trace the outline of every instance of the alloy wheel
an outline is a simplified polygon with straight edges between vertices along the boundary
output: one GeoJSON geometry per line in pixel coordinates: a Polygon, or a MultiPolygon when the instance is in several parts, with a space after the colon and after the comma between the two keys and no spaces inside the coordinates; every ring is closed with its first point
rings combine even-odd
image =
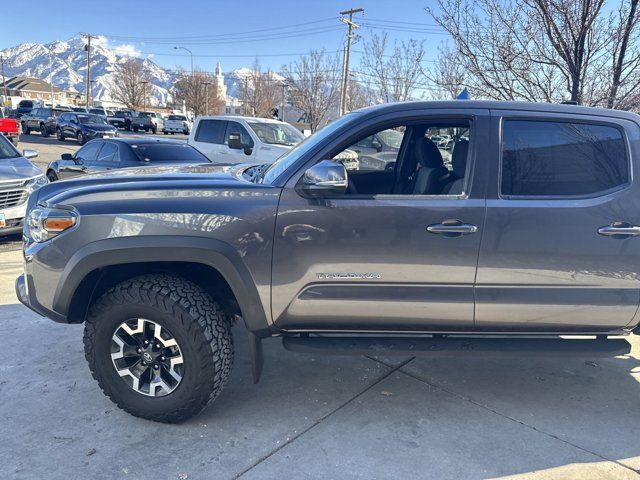
{"type": "Polygon", "coordinates": [[[112,337],[111,348],[111,358],[118,375],[136,392],[147,396],[160,397],[170,394],[178,387],[184,375],[184,361],[181,350],[172,334],[165,328],[151,320],[143,319],[129,319],[122,323],[115,331],[112,337]]]}

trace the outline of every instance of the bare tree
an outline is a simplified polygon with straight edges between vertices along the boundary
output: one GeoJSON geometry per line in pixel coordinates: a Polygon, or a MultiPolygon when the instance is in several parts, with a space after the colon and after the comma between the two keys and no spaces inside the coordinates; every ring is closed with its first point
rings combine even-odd
{"type": "Polygon", "coordinates": [[[463,83],[479,96],[506,100],[555,101],[566,99],[590,105],[615,106],[619,108],[633,108],[638,105],[636,91],[639,69],[638,0],[622,0],[618,11],[607,16],[604,12],[604,0],[438,0],[438,12],[428,9],[432,16],[453,38],[458,55],[453,58],[467,75],[463,83]]]}
{"type": "Polygon", "coordinates": [[[258,117],[269,118],[273,117],[274,109],[277,109],[281,99],[281,95],[282,78],[270,70],[263,72],[260,65],[256,59],[250,74],[243,76],[242,83],[241,99],[246,114],[248,114],[258,117]]]}
{"type": "Polygon", "coordinates": [[[373,104],[372,95],[369,89],[366,88],[363,83],[354,78],[350,78],[347,85],[346,106],[346,110],[351,111],[366,107],[373,104]]]}
{"type": "Polygon", "coordinates": [[[460,92],[465,88],[466,73],[461,63],[458,58],[458,53],[448,46],[444,46],[440,50],[437,63],[434,68],[427,76],[438,89],[435,96],[434,94],[435,99],[455,99],[460,92]]]}
{"type": "Polygon", "coordinates": [[[138,59],[130,58],[117,65],[114,77],[114,84],[113,95],[116,100],[124,105],[128,108],[133,110],[137,109],[145,103],[148,103],[148,98],[150,89],[146,87],[146,83],[151,83],[150,75],[138,59]]]}
{"type": "Polygon", "coordinates": [[[173,95],[175,100],[184,101],[187,109],[192,110],[195,116],[212,113],[218,114],[225,104],[225,99],[221,97],[221,93],[218,90],[215,76],[209,73],[195,69],[193,73],[179,72],[173,88],[173,95]]]}
{"type": "Polygon", "coordinates": [[[312,50],[309,55],[305,55],[288,67],[283,67],[283,73],[289,86],[289,96],[292,106],[301,111],[312,132],[316,131],[320,125],[324,124],[328,121],[331,110],[337,108],[337,101],[340,85],[340,63],[338,57],[328,55],[324,50],[320,51],[312,50]]]}
{"type": "Polygon", "coordinates": [[[389,49],[387,32],[380,35],[372,34],[368,42],[364,43],[364,54],[360,65],[361,73],[367,78],[379,101],[384,103],[396,101],[404,101],[411,98],[416,88],[425,79],[422,64],[425,55],[424,42],[412,38],[407,41],[395,42],[391,51],[389,49]]]}

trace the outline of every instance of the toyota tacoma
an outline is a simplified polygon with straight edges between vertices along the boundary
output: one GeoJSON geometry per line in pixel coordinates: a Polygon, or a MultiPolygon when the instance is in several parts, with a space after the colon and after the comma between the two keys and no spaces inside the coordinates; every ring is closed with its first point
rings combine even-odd
{"type": "Polygon", "coordinates": [[[640,290],[640,116],[626,112],[567,105],[469,101],[459,102],[411,102],[376,106],[344,115],[270,164],[216,164],[131,169],[48,184],[30,195],[24,235],[24,273],[16,281],[17,296],[30,309],[61,323],[84,323],[84,350],[93,377],[114,403],[133,415],[164,422],[179,422],[197,413],[218,396],[229,378],[234,352],[231,326],[236,321],[247,329],[254,382],[263,369],[262,342],[269,337],[281,337],[287,350],[317,353],[452,356],[567,355],[614,356],[630,352],[626,336],[638,331],[640,290]],[[398,140],[393,159],[365,164],[350,172],[337,160],[341,153],[392,129],[398,140]],[[439,146],[435,139],[447,135],[453,147],[439,146]]]}

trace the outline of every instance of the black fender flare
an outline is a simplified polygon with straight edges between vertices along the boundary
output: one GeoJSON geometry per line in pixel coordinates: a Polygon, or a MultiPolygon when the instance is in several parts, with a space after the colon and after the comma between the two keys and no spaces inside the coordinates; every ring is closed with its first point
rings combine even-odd
{"type": "Polygon", "coordinates": [[[238,302],[247,329],[259,337],[270,336],[271,328],[253,279],[246,265],[238,253],[231,245],[216,239],[193,236],[142,236],[140,237],[121,237],[104,239],[93,242],[77,250],[66,264],[54,296],[53,310],[64,315],[68,314],[71,301],[76,290],[82,281],[90,272],[101,268],[129,263],[160,262],[188,262],[204,264],[216,269],[228,283],[238,302]]]}

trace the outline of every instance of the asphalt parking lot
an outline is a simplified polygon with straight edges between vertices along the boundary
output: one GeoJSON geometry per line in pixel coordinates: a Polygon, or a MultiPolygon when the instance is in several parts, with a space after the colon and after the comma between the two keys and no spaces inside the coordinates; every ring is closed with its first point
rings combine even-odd
{"type": "Polygon", "coordinates": [[[0,477],[15,479],[123,478],[140,479],[316,478],[355,479],[469,479],[492,478],[527,479],[627,479],[640,477],[640,444],[637,432],[640,425],[640,360],[637,340],[633,338],[634,355],[612,359],[528,360],[374,358],[315,356],[286,352],[276,338],[265,343],[265,371],[260,385],[252,385],[244,331],[235,326],[236,361],[230,384],[215,404],[197,417],[181,425],[164,425],[134,418],[119,410],[104,396],[90,376],[82,351],[82,326],[61,325],[41,318],[16,302],[12,284],[21,267],[21,251],[0,251],[0,336],[3,340],[0,358],[0,477]]]}

